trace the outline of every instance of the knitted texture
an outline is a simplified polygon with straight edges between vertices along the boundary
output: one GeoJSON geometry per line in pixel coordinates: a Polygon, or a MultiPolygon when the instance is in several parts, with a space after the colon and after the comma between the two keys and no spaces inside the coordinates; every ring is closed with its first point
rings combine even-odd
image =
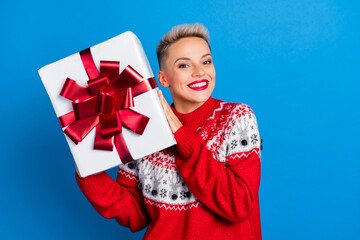
{"type": "Polygon", "coordinates": [[[260,138],[255,115],[249,106],[243,104],[227,103],[211,98],[194,112],[187,114],[182,114],[173,109],[183,125],[175,134],[177,145],[132,162],[120,166],[117,181],[112,180],[105,172],[82,179],[76,178],[81,189],[90,202],[101,215],[108,218],[114,218],[122,225],[128,227],[133,231],[137,231],[149,226],[143,239],[261,239],[261,232],[258,193],[260,182],[260,138]]]}

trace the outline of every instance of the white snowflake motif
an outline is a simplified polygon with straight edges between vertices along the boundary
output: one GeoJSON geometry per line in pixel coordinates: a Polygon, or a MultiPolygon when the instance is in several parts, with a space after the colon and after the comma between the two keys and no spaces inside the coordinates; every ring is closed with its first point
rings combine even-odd
{"type": "Polygon", "coordinates": [[[166,189],[161,189],[160,191],[160,195],[163,199],[164,198],[167,196],[167,192],[166,189]]]}
{"type": "Polygon", "coordinates": [[[257,137],[259,137],[255,134],[254,133],[251,137],[251,142],[254,144],[256,144],[258,140],[257,137]]]}
{"type": "Polygon", "coordinates": [[[180,194],[180,199],[184,199],[188,196],[186,196],[186,192],[185,191],[181,191],[180,194]]]}
{"type": "Polygon", "coordinates": [[[237,141],[236,140],[232,140],[231,143],[231,149],[235,149],[237,146],[237,141]]]}
{"type": "Polygon", "coordinates": [[[151,190],[151,188],[150,184],[148,184],[145,186],[145,190],[148,194],[151,190]]]}
{"type": "Polygon", "coordinates": [[[207,139],[208,135],[206,132],[202,132],[201,135],[202,140],[203,139],[207,139]]]}

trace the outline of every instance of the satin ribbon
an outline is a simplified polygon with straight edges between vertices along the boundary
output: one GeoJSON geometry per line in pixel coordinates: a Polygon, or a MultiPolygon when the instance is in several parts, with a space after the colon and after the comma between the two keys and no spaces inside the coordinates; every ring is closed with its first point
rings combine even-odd
{"type": "Polygon", "coordinates": [[[149,118],[131,109],[134,105],[133,98],[157,87],[155,78],[151,78],[141,81],[143,78],[137,71],[128,65],[119,75],[120,62],[116,61],[100,61],[100,74],[98,71],[91,54],[90,47],[80,52],[81,60],[89,78],[87,87],[69,78],[66,79],[62,89],[60,95],[72,101],[73,111],[63,115],[58,118],[62,128],[67,127],[64,132],[76,145],[83,140],[92,129],[96,127],[96,131],[94,149],[112,151],[114,144],[122,162],[126,163],[133,160],[122,133],[123,126],[140,135],[142,135],[147,125],[149,118]]]}

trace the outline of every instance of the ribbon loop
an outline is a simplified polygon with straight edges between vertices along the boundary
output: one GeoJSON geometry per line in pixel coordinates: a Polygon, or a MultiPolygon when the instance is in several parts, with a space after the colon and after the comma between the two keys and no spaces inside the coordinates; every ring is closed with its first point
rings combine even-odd
{"type": "Polygon", "coordinates": [[[150,119],[147,117],[133,110],[129,109],[123,109],[125,110],[120,110],[117,112],[120,117],[119,118],[121,119],[121,123],[125,126],[130,129],[134,132],[140,135],[142,135],[146,127],[148,122],[150,119]]]}
{"type": "Polygon", "coordinates": [[[91,94],[93,96],[97,95],[100,91],[106,91],[110,89],[109,81],[107,77],[108,76],[100,76],[100,77],[88,80],[88,87],[91,94]]]}
{"type": "Polygon", "coordinates": [[[61,127],[62,128],[63,128],[69,125],[76,120],[74,112],[72,112],[74,111],[70,112],[59,117],[58,119],[60,123],[61,127]]]}
{"type": "Polygon", "coordinates": [[[73,107],[75,115],[75,118],[78,120],[82,120],[88,118],[92,116],[97,115],[97,113],[96,109],[98,96],[94,96],[89,98],[83,99],[78,99],[72,102],[73,107]]]}
{"type": "Polygon", "coordinates": [[[101,74],[105,73],[109,79],[113,79],[117,77],[119,74],[120,66],[120,62],[118,61],[100,61],[100,72],[101,74]]]}
{"type": "Polygon", "coordinates": [[[99,95],[98,108],[98,112],[100,113],[107,114],[111,114],[113,111],[113,100],[114,98],[112,93],[107,93],[101,92],[99,95]]]}
{"type": "Polygon", "coordinates": [[[131,88],[126,88],[115,92],[115,93],[114,109],[116,110],[133,107],[134,105],[134,103],[131,88]]]}
{"type": "Polygon", "coordinates": [[[144,93],[145,92],[149,91],[157,87],[156,79],[154,78],[150,78],[143,81],[138,84],[132,89],[132,93],[133,97],[135,97],[144,93]]]}
{"type": "Polygon", "coordinates": [[[74,122],[67,127],[64,132],[76,145],[84,139],[87,135],[94,127],[98,125],[99,121],[99,117],[97,115],[87,119],[74,122]]]}
{"type": "Polygon", "coordinates": [[[65,81],[65,82],[60,93],[60,95],[70,100],[75,100],[80,98],[89,97],[90,97],[90,93],[87,87],[78,83],[75,81],[69,78],[68,77],[65,81]]]}
{"type": "Polygon", "coordinates": [[[118,89],[135,86],[139,83],[140,83],[143,77],[135,70],[129,65],[121,72],[121,73],[119,76],[112,81],[111,82],[112,87],[117,90],[118,89]]]}
{"type": "Polygon", "coordinates": [[[86,49],[80,52],[81,60],[89,78],[88,82],[88,87],[84,86],[69,78],[67,78],[59,95],[72,100],[73,111],[59,117],[59,121],[62,128],[67,127],[64,132],[76,145],[83,140],[92,129],[96,128],[94,149],[112,151],[114,144],[123,163],[133,160],[130,153],[122,133],[122,126],[126,127],[137,134],[142,135],[149,121],[149,118],[141,114],[130,109],[134,104],[134,97],[156,88],[156,82],[155,78],[150,78],[142,81],[143,77],[134,69],[129,64],[119,75],[120,65],[120,61],[100,61],[100,74],[98,71],[93,59],[90,49],[86,49]]]}

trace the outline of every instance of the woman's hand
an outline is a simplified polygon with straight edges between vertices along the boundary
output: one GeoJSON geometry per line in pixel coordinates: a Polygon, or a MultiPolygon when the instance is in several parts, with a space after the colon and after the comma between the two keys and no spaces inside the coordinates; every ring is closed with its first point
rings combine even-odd
{"type": "Polygon", "coordinates": [[[161,103],[166,117],[172,131],[174,133],[182,126],[183,126],[179,119],[178,119],[164,97],[161,90],[159,90],[158,93],[160,100],[161,103]]]}

